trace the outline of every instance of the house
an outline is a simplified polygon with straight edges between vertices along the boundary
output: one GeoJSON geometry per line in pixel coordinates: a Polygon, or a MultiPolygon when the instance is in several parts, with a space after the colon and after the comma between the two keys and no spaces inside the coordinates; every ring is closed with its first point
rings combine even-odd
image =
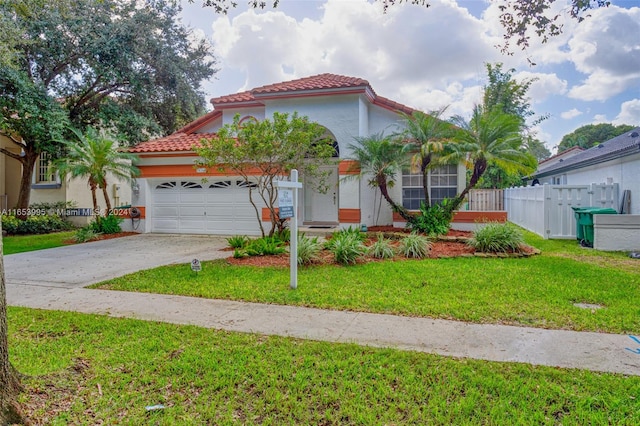
{"type": "MultiPolygon", "coordinates": [[[[30,198],[30,204],[47,203],[63,203],[70,202],[81,211],[84,210],[81,216],[69,216],[68,219],[77,226],[85,226],[92,218],[92,211],[93,204],[89,187],[86,179],[67,179],[63,182],[60,177],[51,172],[49,159],[44,153],[36,164],[32,178],[30,198]]],[[[17,203],[22,172],[22,165],[16,160],[4,154],[0,154],[0,210],[9,210],[15,208],[17,203]]],[[[112,176],[108,176],[107,181],[109,185],[108,191],[113,207],[131,204],[131,184],[118,180],[112,176]]],[[[0,136],[0,146],[19,155],[20,149],[6,137],[0,136]]],[[[97,196],[101,210],[106,208],[101,192],[97,196]]]]}
{"type": "MultiPolygon", "coordinates": [[[[558,164],[563,162],[567,159],[576,155],[584,151],[584,148],[578,146],[574,146],[570,148],[556,154],[539,162],[537,172],[541,173],[542,172],[558,164]]],[[[563,184],[559,180],[556,182],[551,182],[554,184],[563,184]]]]}
{"type": "MultiPolygon", "coordinates": [[[[141,174],[134,187],[133,204],[138,207],[140,217],[132,220],[132,225],[141,232],[220,234],[240,234],[255,235],[259,233],[256,214],[249,201],[246,183],[236,176],[229,176],[218,170],[194,167],[198,158],[192,148],[203,138],[211,137],[223,125],[231,122],[237,113],[244,119],[253,118],[260,120],[273,116],[274,112],[289,113],[296,112],[325,127],[336,148],[337,165],[327,167],[331,172],[331,181],[326,192],[315,191],[304,176],[298,215],[299,225],[313,227],[342,227],[366,225],[387,225],[393,223],[392,212],[380,198],[379,189],[370,187],[366,179],[343,179],[354,172],[348,146],[357,138],[382,132],[389,133],[398,131],[401,122],[399,112],[412,113],[413,109],[378,95],[366,80],[332,74],[321,74],[313,76],[259,87],[244,92],[211,98],[212,111],[169,136],[144,142],[131,149],[138,157],[141,174]]],[[[455,196],[465,185],[464,165],[453,165],[432,171],[429,182],[432,200],[455,196]]],[[[391,190],[391,196],[413,210],[419,205],[419,193],[422,187],[422,177],[405,171],[391,190]]],[[[268,210],[262,205],[261,221],[269,222],[268,210]]]]}
{"type": "Polygon", "coordinates": [[[551,163],[543,163],[532,177],[537,179],[541,184],[584,185],[595,183],[618,183],[621,191],[629,191],[631,198],[630,210],[626,213],[640,214],[640,126],[630,131],[600,144],[571,156],[558,159],[551,163]]]}

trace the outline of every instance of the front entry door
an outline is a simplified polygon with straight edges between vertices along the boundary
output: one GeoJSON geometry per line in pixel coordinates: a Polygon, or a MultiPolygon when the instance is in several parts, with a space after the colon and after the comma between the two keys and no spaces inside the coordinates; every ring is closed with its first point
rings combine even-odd
{"type": "Polygon", "coordinates": [[[304,187],[305,209],[304,222],[310,224],[338,224],[338,166],[322,166],[320,171],[329,171],[330,173],[326,180],[325,191],[319,191],[316,187],[314,180],[305,178],[304,187]]]}

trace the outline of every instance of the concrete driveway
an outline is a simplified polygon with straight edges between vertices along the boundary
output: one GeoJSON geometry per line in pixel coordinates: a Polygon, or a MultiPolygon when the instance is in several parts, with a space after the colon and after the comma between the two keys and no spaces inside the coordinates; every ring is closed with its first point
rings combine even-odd
{"type": "Polygon", "coordinates": [[[4,256],[5,274],[8,288],[17,285],[29,285],[66,288],[78,288],[130,273],[163,265],[189,262],[193,259],[206,260],[228,257],[231,253],[219,250],[227,245],[225,238],[214,236],[146,234],[112,239],[4,256]]]}

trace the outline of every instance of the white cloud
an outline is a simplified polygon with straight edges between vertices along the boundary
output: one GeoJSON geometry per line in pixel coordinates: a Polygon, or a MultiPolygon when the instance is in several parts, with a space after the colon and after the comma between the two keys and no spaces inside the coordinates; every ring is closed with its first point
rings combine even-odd
{"type": "Polygon", "coordinates": [[[614,6],[593,11],[593,16],[582,23],[575,30],[569,44],[570,50],[569,55],[577,70],[589,76],[581,84],[574,87],[569,91],[569,96],[575,99],[590,101],[597,100],[606,100],[628,89],[634,88],[640,85],[640,8],[625,9],[614,6]]]}
{"type": "Polygon", "coordinates": [[[640,126],[640,99],[634,99],[629,101],[622,103],[618,116],[613,120],[613,124],[617,125],[624,124],[632,125],[636,126],[640,126]]]}
{"type": "MultiPolygon", "coordinates": [[[[381,13],[380,5],[362,0],[328,0],[323,6],[320,18],[297,20],[280,11],[256,12],[250,9],[233,18],[219,17],[212,25],[216,52],[223,65],[246,72],[245,89],[265,84],[327,72],[367,78],[378,93],[409,105],[434,104],[435,100],[421,101],[434,90],[440,90],[455,81],[472,79],[484,71],[483,63],[501,58],[498,53],[484,36],[482,22],[450,0],[432,0],[430,8],[405,4],[393,7],[385,14],[381,13]]],[[[450,89],[445,89],[449,96],[456,96],[450,89]]],[[[446,99],[450,103],[460,99],[446,99]]],[[[464,97],[463,90],[457,94],[464,97]]]]}
{"type": "Polygon", "coordinates": [[[605,114],[596,114],[593,118],[591,125],[592,124],[606,123],[610,121],[605,114]]]}
{"type": "Polygon", "coordinates": [[[528,71],[522,71],[514,75],[514,78],[519,81],[530,80],[534,80],[529,89],[528,94],[533,103],[539,103],[554,95],[564,94],[566,93],[568,84],[566,80],[562,80],[555,73],[535,73],[528,71]]]}
{"type": "Polygon", "coordinates": [[[563,111],[560,115],[562,119],[569,120],[575,118],[583,114],[583,112],[575,108],[572,109],[564,112],[563,111]]]}

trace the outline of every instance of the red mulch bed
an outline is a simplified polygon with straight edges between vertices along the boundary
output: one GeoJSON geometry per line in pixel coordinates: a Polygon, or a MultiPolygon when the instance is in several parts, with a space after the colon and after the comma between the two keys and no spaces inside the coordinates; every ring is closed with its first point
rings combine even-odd
{"type": "MultiPolygon", "coordinates": [[[[435,258],[467,256],[475,254],[475,249],[460,241],[452,241],[440,240],[432,243],[431,249],[428,258],[435,258]]],[[[275,266],[284,267],[289,266],[289,258],[288,254],[273,256],[256,256],[241,258],[228,257],[227,262],[234,265],[258,266],[263,267],[275,266]]],[[[408,232],[405,230],[389,226],[387,227],[368,227],[369,232],[408,232]]],[[[472,232],[450,230],[445,238],[461,237],[468,238],[472,237],[472,232]]],[[[321,254],[321,259],[316,263],[321,264],[326,264],[335,263],[330,252],[324,250],[321,254]]],[[[528,255],[535,253],[535,249],[527,246],[522,247],[524,253],[528,255]]],[[[369,258],[359,260],[359,263],[375,262],[380,260],[369,258]]],[[[405,259],[400,256],[395,259],[405,259]]],[[[372,236],[371,241],[376,237],[372,236]]]]}
{"type": "MultiPolygon", "coordinates": [[[[89,242],[111,239],[116,238],[124,237],[133,235],[137,235],[140,233],[136,232],[118,232],[120,233],[106,234],[101,234],[99,235],[95,238],[87,242],[89,242]]],[[[63,241],[64,244],[77,244],[75,243],[77,242],[72,239],[67,240],[63,241]]]]}

